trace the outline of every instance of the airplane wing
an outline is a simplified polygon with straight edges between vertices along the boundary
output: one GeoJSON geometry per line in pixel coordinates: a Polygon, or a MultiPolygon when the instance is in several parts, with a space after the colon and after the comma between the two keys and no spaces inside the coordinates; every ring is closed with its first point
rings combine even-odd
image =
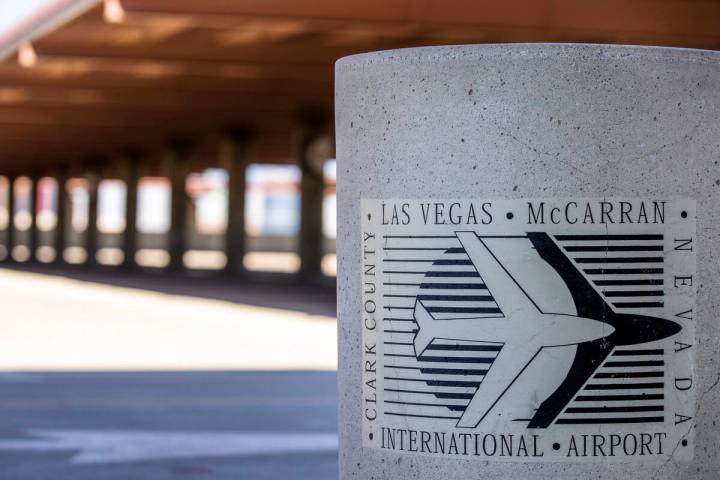
{"type": "MultiPolygon", "coordinates": [[[[558,387],[540,406],[528,425],[529,428],[546,428],[552,423],[608,356],[614,347],[613,336],[578,345],[574,361],[565,379],[558,387]]],[[[615,323],[611,308],[572,263],[553,240],[545,232],[529,232],[528,237],[540,256],[558,272],[570,291],[577,309],[578,316],[606,321],[616,329],[622,326],[615,323]]]]}
{"type": "Polygon", "coordinates": [[[513,312],[531,312],[536,313],[540,310],[521,287],[493,254],[482,240],[473,232],[457,232],[456,235],[501,311],[506,318],[511,316],[513,312]]]}
{"type": "Polygon", "coordinates": [[[577,311],[577,316],[605,321],[616,327],[606,313],[612,310],[598,292],[591,286],[589,282],[578,270],[546,232],[528,232],[527,236],[535,248],[539,256],[555,269],[565,283],[573,298],[577,311]]]}
{"type": "Polygon", "coordinates": [[[527,428],[546,428],[550,426],[602,363],[612,350],[614,346],[605,339],[601,339],[590,342],[578,344],[574,360],[566,377],[556,390],[542,402],[529,423],[527,428]]]}
{"type": "Polygon", "coordinates": [[[463,415],[458,422],[457,427],[475,428],[491,411],[501,398],[539,353],[541,348],[535,348],[526,344],[519,344],[505,343],[489,370],[483,379],[474,396],[468,405],[463,415]]]}

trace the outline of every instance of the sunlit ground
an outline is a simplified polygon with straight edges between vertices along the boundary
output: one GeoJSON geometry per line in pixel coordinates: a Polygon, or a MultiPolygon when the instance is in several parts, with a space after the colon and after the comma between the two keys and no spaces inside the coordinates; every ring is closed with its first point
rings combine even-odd
{"type": "MultiPolygon", "coordinates": [[[[295,310],[245,305],[241,303],[135,289],[13,270],[0,269],[0,288],[3,312],[0,316],[0,370],[12,371],[213,370],[331,370],[336,369],[336,322],[332,316],[314,315],[295,310]]],[[[271,297],[255,304],[273,305],[271,297]]],[[[277,288],[266,295],[279,295],[277,288]]]]}

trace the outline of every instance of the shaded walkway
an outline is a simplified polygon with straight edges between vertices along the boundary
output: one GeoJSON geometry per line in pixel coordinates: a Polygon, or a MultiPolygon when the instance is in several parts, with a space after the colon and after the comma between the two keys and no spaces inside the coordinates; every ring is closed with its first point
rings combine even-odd
{"type": "Polygon", "coordinates": [[[287,370],[314,369],[331,370],[336,368],[336,329],[331,290],[285,285],[260,285],[242,284],[212,279],[95,272],[70,272],[61,269],[50,275],[21,270],[0,269],[0,289],[4,312],[0,319],[0,370],[10,371],[179,370],[287,370]]]}

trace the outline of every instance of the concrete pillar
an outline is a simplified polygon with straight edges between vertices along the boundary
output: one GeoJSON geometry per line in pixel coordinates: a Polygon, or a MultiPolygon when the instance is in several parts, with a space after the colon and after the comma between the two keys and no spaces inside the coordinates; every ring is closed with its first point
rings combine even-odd
{"type": "Polygon", "coordinates": [[[100,180],[100,175],[98,171],[93,170],[84,175],[88,183],[88,222],[87,229],[85,233],[85,247],[87,254],[87,264],[92,265],[97,265],[96,255],[98,247],[98,230],[97,226],[98,202],[98,188],[100,180]]]}
{"type": "Polygon", "coordinates": [[[28,258],[30,262],[36,261],[36,252],[38,244],[37,213],[38,182],[40,177],[37,173],[33,172],[29,177],[30,183],[30,187],[28,195],[28,207],[31,221],[28,231],[28,247],[30,254],[28,258]]]}
{"type": "Polygon", "coordinates": [[[6,240],[6,244],[7,252],[6,261],[13,262],[12,252],[15,242],[15,224],[14,220],[15,200],[15,184],[16,176],[8,176],[8,202],[7,206],[8,210],[8,222],[6,240]]]}
{"type": "Polygon", "coordinates": [[[62,170],[55,175],[57,186],[57,200],[56,225],[54,235],[54,247],[56,254],[54,263],[60,264],[64,262],[63,256],[65,247],[66,223],[69,217],[68,212],[70,205],[70,201],[66,186],[68,178],[67,170],[62,170]]]}
{"type": "Polygon", "coordinates": [[[184,269],[183,257],[186,250],[186,237],[188,202],[188,197],[186,193],[186,180],[189,170],[191,147],[188,142],[174,142],[169,148],[167,154],[167,165],[171,186],[171,224],[169,234],[168,248],[170,257],[169,270],[177,271],[184,269]]]}
{"type": "Polygon", "coordinates": [[[248,145],[251,136],[246,132],[235,132],[224,139],[221,149],[221,156],[220,163],[226,170],[228,174],[228,216],[225,246],[227,261],[225,271],[232,275],[242,275],[244,271],[242,260],[245,253],[245,204],[247,155],[248,145]]]}
{"type": "Polygon", "coordinates": [[[527,44],[436,47],[374,53],[341,58],[335,67],[338,180],[338,285],[340,478],[445,480],[450,478],[651,480],[716,479],[720,470],[720,386],[720,321],[720,52],[611,45],[527,44]]]}
{"type": "Polygon", "coordinates": [[[323,112],[312,110],[304,113],[301,117],[301,129],[297,152],[298,161],[301,168],[301,180],[300,185],[301,201],[299,247],[299,251],[301,263],[300,276],[311,279],[321,277],[321,263],[323,252],[322,213],[324,183],[323,178],[323,163],[327,158],[317,146],[326,138],[329,127],[329,119],[323,112]]]}
{"type": "Polygon", "coordinates": [[[131,153],[127,155],[124,168],[124,179],[126,186],[125,230],[123,234],[123,253],[124,255],[123,266],[127,268],[133,268],[135,265],[134,257],[137,250],[137,201],[139,174],[139,163],[141,159],[139,154],[131,153]]]}

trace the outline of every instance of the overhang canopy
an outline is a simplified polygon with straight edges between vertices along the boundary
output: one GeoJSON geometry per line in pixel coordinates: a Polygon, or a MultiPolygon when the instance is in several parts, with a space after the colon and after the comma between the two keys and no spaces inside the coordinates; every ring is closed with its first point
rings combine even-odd
{"type": "Polygon", "coordinates": [[[125,14],[109,22],[100,1],[72,20],[32,41],[38,60],[31,66],[21,66],[13,53],[0,66],[0,173],[18,173],[75,163],[94,156],[109,158],[130,147],[156,153],[172,138],[200,139],[236,128],[248,128],[256,134],[255,160],[275,163],[294,159],[293,134],[300,112],[309,107],[331,113],[333,100],[333,63],[339,57],[364,51],[438,44],[553,41],[654,44],[715,49],[720,46],[720,3],[712,1],[656,0],[553,1],[427,0],[302,1],[292,0],[123,0],[110,3],[122,6],[125,14]]]}

